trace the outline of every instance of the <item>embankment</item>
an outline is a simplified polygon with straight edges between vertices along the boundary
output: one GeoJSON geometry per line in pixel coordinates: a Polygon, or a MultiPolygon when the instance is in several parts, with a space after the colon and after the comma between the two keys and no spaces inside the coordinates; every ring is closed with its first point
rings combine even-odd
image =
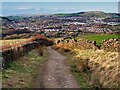
{"type": "Polygon", "coordinates": [[[43,73],[46,60],[47,62],[48,55],[46,50],[45,48],[47,47],[43,47],[43,56],[40,56],[37,50],[38,49],[34,49],[29,52],[20,59],[22,60],[18,60],[14,62],[10,63],[8,63],[8,68],[7,68],[3,70],[2,71],[2,86],[3,90],[5,88],[43,88],[43,73]]]}
{"type": "Polygon", "coordinates": [[[0,67],[2,68],[0,69],[6,68],[8,63],[11,62],[13,62],[19,60],[26,54],[32,50],[37,48],[38,51],[41,56],[42,54],[42,50],[43,46],[49,46],[53,44],[53,42],[44,36],[40,35],[39,35],[35,37],[34,37],[27,41],[20,43],[19,43],[12,45],[6,46],[2,46],[1,50],[0,54],[1,52],[0,56],[1,54],[0,58],[1,56],[1,61],[0,62],[3,62],[1,63],[2,65],[0,67]]]}
{"type": "Polygon", "coordinates": [[[56,41],[56,49],[59,49],[63,51],[68,54],[72,55],[73,53],[73,57],[71,57],[74,63],[75,67],[75,72],[79,72],[80,74],[84,74],[83,73],[87,75],[85,81],[89,85],[92,87],[97,88],[118,88],[119,86],[119,57],[118,59],[119,53],[119,40],[117,39],[110,39],[102,42],[101,47],[102,48],[98,48],[95,42],[96,41],[91,41],[83,39],[80,39],[77,41],[73,39],[69,41],[59,40],[56,41]]]}

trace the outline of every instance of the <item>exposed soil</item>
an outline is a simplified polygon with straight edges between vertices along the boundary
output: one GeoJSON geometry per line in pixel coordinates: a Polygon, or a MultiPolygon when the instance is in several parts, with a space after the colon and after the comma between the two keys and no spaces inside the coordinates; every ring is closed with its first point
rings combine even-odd
{"type": "Polygon", "coordinates": [[[65,62],[66,57],[61,55],[61,54],[50,47],[47,47],[48,55],[49,53],[48,61],[46,63],[44,75],[43,80],[43,84],[45,88],[80,88],[80,87],[77,83],[70,71],[70,67],[66,65],[65,66],[64,60],[65,62]]]}

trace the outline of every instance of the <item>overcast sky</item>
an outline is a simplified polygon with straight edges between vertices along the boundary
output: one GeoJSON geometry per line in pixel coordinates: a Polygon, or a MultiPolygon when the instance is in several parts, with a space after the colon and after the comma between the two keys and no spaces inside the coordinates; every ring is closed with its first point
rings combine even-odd
{"type": "Polygon", "coordinates": [[[102,11],[108,13],[117,13],[118,11],[118,3],[116,2],[3,2],[2,5],[2,14],[5,15],[13,15],[28,14],[37,14],[39,13],[46,14],[44,13],[49,14],[64,13],[72,13],[79,12],[94,11],[102,11]]]}
{"type": "Polygon", "coordinates": [[[78,12],[95,11],[102,11],[108,13],[117,13],[118,11],[118,3],[116,3],[120,0],[2,0],[2,5],[0,2],[0,16],[3,15],[11,15],[28,14],[45,13],[49,14],[60,13],[71,13],[78,12]],[[75,3],[75,2],[79,2],[80,3],[75,3]],[[2,6],[2,10],[1,8],[2,6]],[[70,3],[71,2],[73,3],[70,3]]]}
{"type": "Polygon", "coordinates": [[[118,2],[120,0],[0,0],[3,2],[118,2]]]}

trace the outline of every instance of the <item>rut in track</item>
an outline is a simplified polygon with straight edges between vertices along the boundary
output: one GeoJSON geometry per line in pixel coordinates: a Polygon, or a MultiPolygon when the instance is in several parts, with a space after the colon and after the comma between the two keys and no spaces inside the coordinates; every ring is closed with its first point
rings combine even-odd
{"type": "Polygon", "coordinates": [[[76,81],[75,82],[74,75],[73,77],[70,71],[70,67],[68,67],[68,66],[64,64],[64,59],[65,61],[66,57],[62,55],[61,54],[50,47],[47,47],[48,55],[49,53],[48,61],[46,63],[44,76],[43,81],[43,85],[44,83],[45,88],[80,88],[76,81]]]}

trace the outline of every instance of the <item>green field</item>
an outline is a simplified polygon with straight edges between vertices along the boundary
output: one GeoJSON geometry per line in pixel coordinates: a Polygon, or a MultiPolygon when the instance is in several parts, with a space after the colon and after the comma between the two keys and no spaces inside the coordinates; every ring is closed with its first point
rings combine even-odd
{"type": "Polygon", "coordinates": [[[5,28],[0,28],[0,30],[8,30],[5,28]]]}
{"type": "Polygon", "coordinates": [[[92,36],[88,36],[76,37],[75,39],[79,40],[77,39],[82,38],[84,38],[90,40],[96,41],[97,45],[100,46],[101,46],[101,41],[105,39],[105,40],[113,38],[118,38],[118,35],[94,35],[92,36]]]}
{"type": "Polygon", "coordinates": [[[23,42],[27,40],[28,39],[13,39],[9,40],[0,40],[0,43],[3,45],[10,45],[15,44],[19,42],[23,42]]]}

